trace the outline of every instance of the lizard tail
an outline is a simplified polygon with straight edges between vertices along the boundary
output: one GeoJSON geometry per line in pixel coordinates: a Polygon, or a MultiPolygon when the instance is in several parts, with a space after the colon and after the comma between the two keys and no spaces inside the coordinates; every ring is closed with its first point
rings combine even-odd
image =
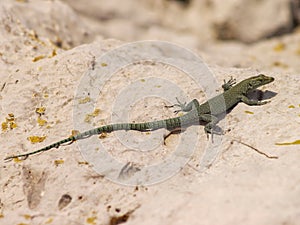
{"type": "Polygon", "coordinates": [[[28,156],[42,152],[47,151],[53,148],[58,148],[63,144],[69,142],[73,143],[71,142],[75,141],[74,136],[71,136],[71,137],[64,139],[58,142],[56,142],[43,148],[39,149],[38,150],[27,153],[16,155],[11,156],[7,157],[3,160],[7,161],[5,160],[11,160],[11,159],[24,157],[25,160],[28,156]]]}
{"type": "Polygon", "coordinates": [[[120,123],[102,126],[97,128],[86,131],[54,143],[43,148],[31,152],[7,157],[5,160],[11,160],[11,159],[24,157],[26,159],[28,156],[47,151],[54,148],[58,148],[63,144],[67,143],[71,143],[77,140],[84,139],[89,137],[95,135],[103,133],[108,133],[119,130],[134,130],[143,132],[146,131],[150,131],[159,129],[164,128],[171,130],[175,128],[180,127],[181,122],[181,118],[180,117],[176,117],[174,118],[173,118],[151,122],[139,123],[120,123]]]}
{"type": "Polygon", "coordinates": [[[5,160],[10,160],[16,158],[23,157],[26,159],[28,156],[47,151],[53,148],[59,148],[63,144],[67,143],[71,144],[74,141],[87,138],[91,136],[96,135],[103,133],[108,133],[119,130],[134,130],[143,132],[147,131],[151,131],[159,129],[164,128],[168,130],[173,130],[180,127],[185,126],[191,123],[199,120],[197,114],[192,116],[187,114],[173,118],[162,120],[155,121],[151,122],[137,123],[121,123],[106,125],[86,131],[54,143],[43,148],[31,152],[7,157],[5,160]]]}
{"type": "Polygon", "coordinates": [[[143,132],[147,131],[151,131],[163,128],[170,130],[177,128],[181,126],[181,117],[177,117],[173,118],[151,122],[139,123],[120,123],[102,126],[94,129],[89,130],[74,136],[74,140],[73,141],[81,139],[84,139],[91,136],[103,133],[108,133],[119,130],[134,130],[143,132]]]}

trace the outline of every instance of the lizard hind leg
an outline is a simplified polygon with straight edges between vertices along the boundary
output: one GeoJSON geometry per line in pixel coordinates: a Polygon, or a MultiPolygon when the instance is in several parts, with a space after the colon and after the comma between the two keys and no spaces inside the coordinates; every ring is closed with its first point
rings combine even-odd
{"type": "Polygon", "coordinates": [[[164,135],[163,139],[164,137],[164,145],[166,145],[166,141],[168,137],[169,138],[172,134],[178,134],[185,131],[187,129],[181,128],[176,128],[172,130],[169,130],[169,133],[165,135],[164,135]]]}
{"type": "Polygon", "coordinates": [[[219,121],[219,119],[215,116],[208,114],[205,114],[201,115],[201,120],[208,123],[204,126],[204,130],[208,137],[210,133],[213,141],[213,136],[214,134],[219,135],[223,135],[224,133],[222,129],[218,126],[216,125],[219,121]]]}

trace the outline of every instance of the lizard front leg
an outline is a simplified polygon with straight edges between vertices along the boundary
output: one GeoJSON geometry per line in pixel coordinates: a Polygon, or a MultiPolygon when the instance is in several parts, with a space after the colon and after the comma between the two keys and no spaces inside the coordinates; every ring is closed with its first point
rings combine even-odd
{"type": "Polygon", "coordinates": [[[236,82],[236,79],[233,79],[231,76],[230,80],[226,81],[225,79],[224,82],[222,86],[224,92],[232,88],[234,84],[235,86],[236,82]]]}
{"type": "Polygon", "coordinates": [[[168,108],[173,107],[177,107],[181,108],[179,110],[175,110],[174,113],[176,113],[176,114],[182,111],[183,112],[188,112],[194,109],[196,109],[200,107],[200,105],[197,99],[193,99],[192,101],[187,104],[186,103],[186,102],[183,103],[178,100],[178,98],[176,98],[176,99],[178,103],[170,106],[167,106],[168,108]]]}

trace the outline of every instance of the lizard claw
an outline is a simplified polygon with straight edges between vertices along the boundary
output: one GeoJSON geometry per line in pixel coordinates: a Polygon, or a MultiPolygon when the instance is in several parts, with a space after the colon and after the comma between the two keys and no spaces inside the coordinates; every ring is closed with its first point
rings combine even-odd
{"type": "Polygon", "coordinates": [[[224,135],[224,131],[218,126],[210,127],[212,126],[205,126],[204,129],[206,134],[208,134],[215,135],[213,134],[220,135],[224,135]]]}
{"type": "Polygon", "coordinates": [[[224,135],[224,133],[222,129],[218,126],[216,126],[211,129],[207,128],[206,130],[206,126],[204,129],[207,136],[207,139],[209,139],[209,134],[211,134],[211,139],[213,144],[214,142],[214,135],[224,135]]]}
{"type": "Polygon", "coordinates": [[[175,115],[176,115],[183,110],[176,110],[174,111],[173,111],[175,115]]]}
{"type": "Polygon", "coordinates": [[[183,103],[181,102],[180,101],[176,96],[177,103],[179,104],[174,104],[182,109],[180,110],[181,112],[183,108],[184,109],[186,106],[186,102],[183,103]]]}
{"type": "Polygon", "coordinates": [[[231,87],[232,89],[232,86],[236,84],[236,79],[235,79],[231,76],[230,80],[226,81],[227,80],[223,80],[224,83],[223,83],[222,87],[224,91],[226,91],[230,89],[231,87]]]}
{"type": "Polygon", "coordinates": [[[177,103],[169,106],[165,106],[166,108],[179,107],[180,109],[174,111],[175,114],[177,114],[182,111],[186,108],[186,102],[183,103],[179,101],[179,100],[176,96],[177,103]]]}

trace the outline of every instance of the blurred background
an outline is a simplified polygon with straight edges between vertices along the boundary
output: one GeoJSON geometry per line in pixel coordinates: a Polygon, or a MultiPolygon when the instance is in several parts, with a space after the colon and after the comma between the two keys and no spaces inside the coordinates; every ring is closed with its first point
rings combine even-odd
{"type": "Polygon", "coordinates": [[[34,28],[37,34],[49,37],[57,42],[57,44],[65,48],[71,48],[77,45],[90,42],[96,39],[103,39],[112,38],[127,42],[139,40],[164,40],[174,42],[187,47],[204,49],[213,42],[226,41],[235,41],[247,44],[297,31],[300,21],[300,0],[180,0],[128,0],[124,1],[114,0],[71,0],[53,1],[19,0],[12,4],[14,14],[19,14],[19,18],[29,27],[34,28]],[[36,17],[36,11],[40,12],[40,16],[36,17]]]}

